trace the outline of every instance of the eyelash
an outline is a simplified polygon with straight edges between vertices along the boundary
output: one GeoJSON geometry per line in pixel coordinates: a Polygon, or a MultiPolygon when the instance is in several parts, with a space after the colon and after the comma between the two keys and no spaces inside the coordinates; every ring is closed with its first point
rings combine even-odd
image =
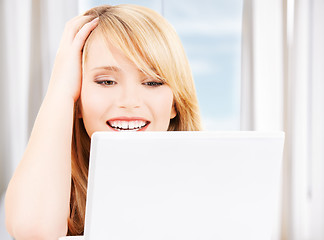
{"type": "MultiPolygon", "coordinates": [[[[164,82],[156,81],[149,81],[151,82],[147,82],[141,83],[144,85],[150,87],[158,87],[164,85],[164,82]]],[[[95,82],[98,83],[96,84],[107,86],[111,86],[116,84],[118,83],[112,80],[99,80],[95,82]]]]}
{"type": "Polygon", "coordinates": [[[111,80],[100,80],[102,81],[99,80],[95,82],[100,85],[109,86],[117,84],[115,81],[111,80]]]}
{"type": "Polygon", "coordinates": [[[143,84],[150,87],[156,87],[161,86],[165,83],[158,81],[152,81],[148,82],[144,82],[143,84]]]}

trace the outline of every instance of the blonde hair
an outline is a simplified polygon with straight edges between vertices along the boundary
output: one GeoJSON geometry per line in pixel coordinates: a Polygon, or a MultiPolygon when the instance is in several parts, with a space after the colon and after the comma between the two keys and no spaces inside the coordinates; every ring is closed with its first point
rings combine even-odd
{"type": "MultiPolygon", "coordinates": [[[[107,5],[100,6],[89,10],[84,14],[99,18],[99,23],[96,29],[91,33],[86,42],[83,51],[83,65],[86,61],[89,45],[95,36],[93,32],[99,32],[105,39],[107,44],[111,44],[122,52],[141,70],[148,75],[163,80],[172,89],[174,97],[174,103],[177,114],[175,118],[171,119],[168,131],[197,131],[201,130],[200,116],[195,87],[191,71],[184,49],[178,36],[172,26],[161,16],[153,10],[141,6],[126,4],[113,6],[107,5]]],[[[72,141],[72,175],[71,198],[70,206],[71,212],[68,222],[68,235],[76,235],[83,234],[85,211],[90,142],[90,139],[85,130],[82,119],[78,119],[78,101],[75,107],[74,127],[72,141]]]]}

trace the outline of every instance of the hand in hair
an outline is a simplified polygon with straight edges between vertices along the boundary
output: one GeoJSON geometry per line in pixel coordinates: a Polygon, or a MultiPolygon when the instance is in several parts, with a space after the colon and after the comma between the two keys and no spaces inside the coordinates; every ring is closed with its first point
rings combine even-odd
{"type": "Polygon", "coordinates": [[[83,46],[89,34],[97,25],[97,20],[91,21],[93,17],[79,16],[69,21],[66,25],[57,55],[50,82],[49,88],[38,114],[25,152],[11,180],[7,189],[5,202],[6,216],[6,225],[9,233],[16,239],[57,239],[67,233],[67,220],[70,214],[71,167],[71,148],[74,106],[75,102],[79,96],[81,87],[81,59],[83,46]]]}
{"type": "Polygon", "coordinates": [[[57,53],[49,87],[49,90],[57,91],[63,94],[67,94],[73,98],[74,102],[78,99],[80,94],[81,88],[81,82],[82,70],[81,65],[82,59],[82,51],[85,41],[91,32],[98,24],[98,18],[93,19],[93,16],[77,16],[66,23],[60,45],[57,53]]]}

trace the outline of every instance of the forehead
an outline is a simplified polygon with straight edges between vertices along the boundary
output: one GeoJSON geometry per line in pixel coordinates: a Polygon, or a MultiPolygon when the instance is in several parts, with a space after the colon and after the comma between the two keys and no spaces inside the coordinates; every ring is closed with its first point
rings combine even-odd
{"type": "Polygon", "coordinates": [[[127,67],[137,68],[135,64],[128,59],[121,51],[108,42],[100,32],[96,31],[91,36],[90,42],[88,44],[86,51],[86,56],[84,60],[84,68],[86,71],[100,66],[119,66],[120,68],[127,67]]]}

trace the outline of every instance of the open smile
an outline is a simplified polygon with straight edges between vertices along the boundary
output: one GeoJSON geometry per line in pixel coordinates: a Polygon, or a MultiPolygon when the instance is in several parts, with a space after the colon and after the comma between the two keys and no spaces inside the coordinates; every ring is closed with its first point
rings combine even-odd
{"type": "Polygon", "coordinates": [[[150,123],[149,121],[142,119],[133,119],[117,118],[119,119],[115,119],[109,120],[106,122],[108,126],[114,130],[115,131],[143,131],[147,128],[150,123]]]}

